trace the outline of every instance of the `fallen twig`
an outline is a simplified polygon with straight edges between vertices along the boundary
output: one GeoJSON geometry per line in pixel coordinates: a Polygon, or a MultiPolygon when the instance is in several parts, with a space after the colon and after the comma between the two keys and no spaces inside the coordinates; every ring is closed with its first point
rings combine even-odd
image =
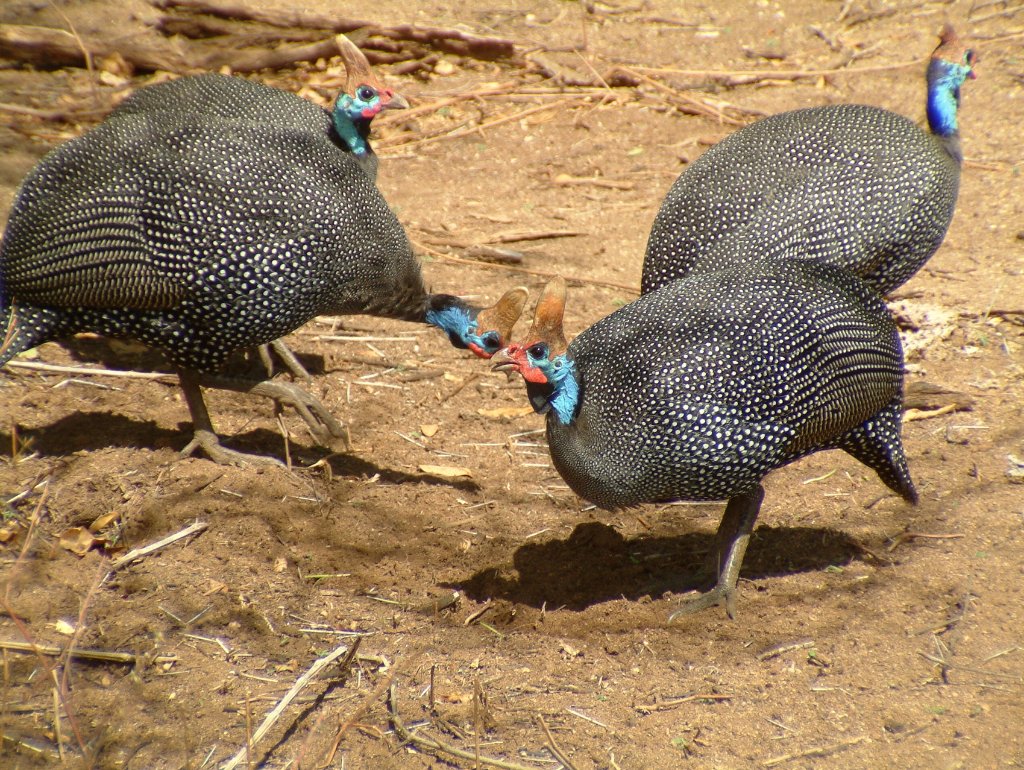
{"type": "MultiPolygon", "coordinates": [[[[451,262],[489,269],[496,269],[548,278],[554,277],[562,274],[549,271],[536,270],[510,265],[476,261],[457,257],[432,249],[421,242],[411,241],[415,247],[431,255],[451,262]]],[[[635,294],[640,294],[638,287],[609,282],[572,276],[564,276],[567,282],[571,283],[593,285],[623,290],[635,294]]]]}
{"type": "Polygon", "coordinates": [[[146,556],[190,535],[204,531],[209,525],[205,522],[196,522],[180,531],[142,548],[133,549],[123,556],[114,561],[110,566],[110,574],[142,557],[146,556]]]}
{"type": "Polygon", "coordinates": [[[922,66],[923,58],[893,64],[851,68],[847,67],[815,70],[690,70],[671,68],[663,68],[634,65],[633,69],[642,72],[706,78],[727,84],[738,77],[744,79],[741,84],[763,80],[791,80],[828,77],[839,75],[850,75],[867,74],[922,66]]]}
{"type": "Polygon", "coordinates": [[[808,639],[789,642],[784,642],[773,646],[765,650],[757,655],[757,660],[764,661],[778,656],[787,652],[813,647],[815,643],[813,639],[808,639]]]}
{"type": "Polygon", "coordinates": [[[449,28],[419,26],[411,24],[382,26],[369,21],[317,14],[305,11],[268,8],[261,4],[248,5],[237,0],[152,0],[153,5],[164,9],[181,8],[224,18],[256,21],[280,27],[298,27],[330,30],[336,33],[347,33],[359,30],[362,35],[384,37],[426,45],[449,53],[487,60],[494,60],[515,57],[515,45],[512,40],[481,36],[449,28]]]}
{"type": "Polygon", "coordinates": [[[173,381],[177,381],[177,376],[170,373],[125,371],[87,367],[64,366],[25,361],[14,360],[7,363],[8,367],[47,372],[94,376],[102,376],[151,380],[162,379],[173,381]]]}
{"type": "Polygon", "coordinates": [[[389,689],[389,695],[388,702],[392,726],[400,740],[426,750],[436,755],[443,754],[476,762],[480,765],[485,765],[501,768],[505,770],[536,770],[522,765],[476,753],[459,749],[437,739],[421,735],[408,729],[398,714],[395,690],[393,684],[389,689]]]}
{"type": "Polygon", "coordinates": [[[343,655],[347,654],[345,661],[350,661],[353,657],[359,642],[358,637],[350,648],[346,645],[340,645],[327,655],[316,660],[304,674],[298,678],[290,689],[265,718],[253,734],[251,739],[227,762],[221,766],[221,770],[232,770],[246,758],[251,748],[261,741],[278,720],[285,709],[298,694],[327,666],[343,655]]]}
{"type": "Polygon", "coordinates": [[[397,673],[397,665],[392,667],[381,682],[348,717],[338,728],[331,746],[319,767],[327,767],[332,764],[342,739],[349,729],[356,724],[378,698],[386,691],[393,687],[392,683],[397,673]]]}
{"type": "Polygon", "coordinates": [[[639,711],[646,713],[653,713],[659,711],[666,711],[684,704],[699,701],[723,701],[733,699],[731,695],[712,693],[693,693],[680,697],[661,700],[656,700],[652,703],[647,705],[639,705],[634,707],[639,711]]]}
{"type": "Polygon", "coordinates": [[[801,759],[815,757],[824,757],[833,754],[864,742],[868,740],[868,736],[859,736],[828,746],[811,748],[804,751],[791,753],[779,756],[766,760],[763,764],[764,767],[773,767],[780,764],[797,759],[801,759]]]}
{"type": "MultiPolygon", "coordinates": [[[[65,30],[24,25],[0,24],[0,56],[51,68],[66,66],[81,66],[87,63],[89,57],[100,60],[117,52],[129,63],[138,69],[147,71],[162,70],[181,72],[190,68],[190,63],[179,53],[169,50],[162,52],[155,50],[150,40],[130,37],[102,40],[90,37],[79,42],[73,34],[65,30]]],[[[202,63],[193,63],[191,67],[201,67],[202,63]]]]}
{"type": "Polygon", "coordinates": [[[907,531],[899,534],[892,538],[892,541],[887,548],[887,551],[891,552],[904,543],[916,539],[931,539],[935,540],[954,539],[964,538],[964,534],[933,534],[907,531]]]}
{"type": "MultiPolygon", "coordinates": [[[[124,664],[137,665],[141,659],[145,657],[130,653],[92,649],[74,648],[68,648],[24,642],[6,641],[0,640],[0,649],[56,657],[66,655],[75,659],[124,664]]],[[[157,664],[177,662],[177,656],[169,655],[165,656],[157,656],[149,660],[157,664]]]]}
{"type": "Polygon", "coordinates": [[[547,738],[546,747],[554,759],[561,763],[566,770],[576,770],[575,766],[571,761],[561,750],[557,744],[542,715],[538,714],[537,719],[547,738]]]}

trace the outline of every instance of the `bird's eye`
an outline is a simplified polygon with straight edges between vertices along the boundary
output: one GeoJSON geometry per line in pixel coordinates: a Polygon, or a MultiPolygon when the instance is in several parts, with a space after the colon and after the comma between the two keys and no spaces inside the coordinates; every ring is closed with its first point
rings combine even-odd
{"type": "Polygon", "coordinates": [[[548,346],[544,343],[536,343],[528,348],[527,352],[532,359],[546,359],[549,353],[548,346]]]}
{"type": "Polygon", "coordinates": [[[483,349],[489,352],[495,352],[501,348],[501,343],[499,335],[496,331],[490,331],[480,336],[481,346],[483,349]]]}
{"type": "Polygon", "coordinates": [[[373,87],[366,85],[362,85],[356,90],[356,95],[361,101],[366,102],[372,101],[377,96],[377,92],[373,87]]]}

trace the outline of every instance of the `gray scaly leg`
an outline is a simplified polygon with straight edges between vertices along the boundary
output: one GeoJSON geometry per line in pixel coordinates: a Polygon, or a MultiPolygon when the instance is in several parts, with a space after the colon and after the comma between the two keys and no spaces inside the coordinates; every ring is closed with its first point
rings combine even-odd
{"type": "Polygon", "coordinates": [[[274,458],[251,455],[226,448],[221,445],[218,437],[213,428],[200,386],[200,376],[191,370],[179,369],[179,380],[192,418],[194,434],[192,439],[180,453],[183,458],[189,456],[201,449],[210,459],[219,464],[245,466],[254,463],[261,464],[284,465],[274,458]]]}
{"type": "Polygon", "coordinates": [[[723,604],[730,619],[734,618],[734,598],[740,570],[747,546],[764,497],[764,489],[760,485],[750,494],[733,496],[729,501],[716,534],[715,545],[709,557],[714,560],[713,568],[718,577],[715,587],[693,599],[686,601],[668,617],[670,622],[683,615],[694,613],[715,605],[723,604]]]}
{"type": "Polygon", "coordinates": [[[261,345],[257,348],[259,356],[269,377],[274,374],[274,366],[271,351],[277,355],[294,377],[310,382],[312,380],[311,376],[296,356],[280,338],[266,345],[261,345]]]}
{"type": "Polygon", "coordinates": [[[324,446],[331,447],[334,439],[341,438],[346,449],[350,449],[348,432],[317,398],[293,383],[269,380],[255,381],[215,375],[197,375],[197,382],[204,387],[227,390],[270,398],[280,403],[292,406],[307,424],[315,440],[324,446]]]}

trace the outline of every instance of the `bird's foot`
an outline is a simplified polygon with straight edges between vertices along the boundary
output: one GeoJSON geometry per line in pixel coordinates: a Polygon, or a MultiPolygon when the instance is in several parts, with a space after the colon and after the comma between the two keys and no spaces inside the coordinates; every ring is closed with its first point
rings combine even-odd
{"type": "Polygon", "coordinates": [[[669,615],[668,621],[672,622],[682,616],[696,613],[714,606],[723,606],[730,620],[735,618],[734,598],[736,591],[735,585],[730,586],[720,582],[712,588],[691,599],[683,601],[679,607],[669,615]]]}
{"type": "Polygon", "coordinates": [[[279,467],[283,467],[283,463],[272,457],[248,454],[227,448],[221,445],[218,436],[210,430],[196,429],[193,438],[180,453],[181,458],[191,456],[199,451],[203,452],[209,459],[219,464],[246,467],[252,465],[267,465],[279,467]]]}
{"type": "Polygon", "coordinates": [[[266,380],[251,386],[250,393],[271,398],[280,403],[292,406],[307,425],[314,439],[323,446],[331,447],[332,439],[342,439],[346,450],[352,449],[347,429],[333,416],[317,397],[293,383],[266,380]]]}
{"type": "Polygon", "coordinates": [[[257,350],[268,377],[273,376],[275,369],[274,362],[271,352],[275,353],[285,367],[295,378],[310,382],[312,378],[295,354],[280,338],[268,344],[258,346],[257,350]]]}

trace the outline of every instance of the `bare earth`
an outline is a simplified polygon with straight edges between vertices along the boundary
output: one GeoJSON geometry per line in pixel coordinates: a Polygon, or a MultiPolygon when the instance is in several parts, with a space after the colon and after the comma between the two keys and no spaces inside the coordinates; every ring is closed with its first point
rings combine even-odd
{"type": "MultiPolygon", "coordinates": [[[[387,77],[416,107],[500,83],[507,93],[379,120],[380,187],[415,241],[433,288],[491,300],[520,282],[537,294],[544,277],[452,262],[437,253],[488,242],[525,253],[522,268],[572,277],[566,328],[575,333],[635,296],[648,230],[662,198],[687,161],[736,128],[714,112],[739,121],[805,105],[865,101],[923,120],[923,67],[943,21],[951,20],[980,53],[979,79],[965,85],[962,121],[966,162],[957,213],[944,246],[893,301],[908,320],[908,382],[943,386],[973,400],[973,410],[917,414],[903,432],[921,503],[912,508],[889,493],[872,472],[841,452],[820,453],[773,474],[741,581],[735,621],[716,608],[669,625],[666,618],[693,582],[724,506],[679,505],[609,514],[582,505],[554,472],[522,387],[452,347],[434,330],[364,317],[316,321],[287,338],[316,374],[313,388],[350,428],[354,450],[317,448],[292,411],[279,423],[269,402],[214,391],[208,398],[215,423],[232,447],[290,459],[291,469],[228,468],[176,455],[189,438],[187,409],[174,382],[0,370],[0,641],[133,653],[135,665],[2,651],[0,767],[193,768],[222,766],[317,657],[360,639],[359,658],[314,680],[251,752],[250,767],[318,767],[338,741],[331,768],[475,767],[489,758],[528,768],[557,768],[549,743],[575,768],[1024,768],[1024,487],[1008,473],[1024,458],[1024,203],[1020,143],[1024,114],[1023,14],[1016,3],[809,2],[596,4],[500,2],[421,3],[416,12],[366,0],[343,5],[347,17],[453,26],[553,49],[546,59],[586,80],[620,65],[698,71],[849,72],[769,78],[714,89],[706,75],[656,72],[639,86],[555,90],[524,67],[444,56],[440,75],[387,77]],[[112,559],[198,522],[209,528],[107,575],[112,559]],[[466,754],[437,756],[396,736],[387,694],[390,681],[403,725],[466,754]],[[108,515],[91,550],[80,557],[60,540],[108,515]],[[523,230],[572,235],[496,243],[523,230]],[[423,465],[465,468],[469,475],[453,478],[423,465]],[[685,98],[713,107],[688,115],[685,98]],[[56,724],[54,671],[62,685],[56,724]]],[[[0,102],[42,108],[111,103],[124,87],[81,70],[0,70],[0,102]]],[[[0,216],[5,217],[20,179],[48,148],[89,126],[6,112],[0,131],[0,216]]],[[[82,339],[71,350],[44,344],[28,363],[148,369],[138,352],[82,339]]],[[[136,34],[153,10],[139,3],[61,5],[79,29],[136,34]]],[[[11,2],[0,21],[64,26],[47,5],[11,2]]],[[[295,91],[325,74],[312,66],[263,78],[295,91]]]]}

